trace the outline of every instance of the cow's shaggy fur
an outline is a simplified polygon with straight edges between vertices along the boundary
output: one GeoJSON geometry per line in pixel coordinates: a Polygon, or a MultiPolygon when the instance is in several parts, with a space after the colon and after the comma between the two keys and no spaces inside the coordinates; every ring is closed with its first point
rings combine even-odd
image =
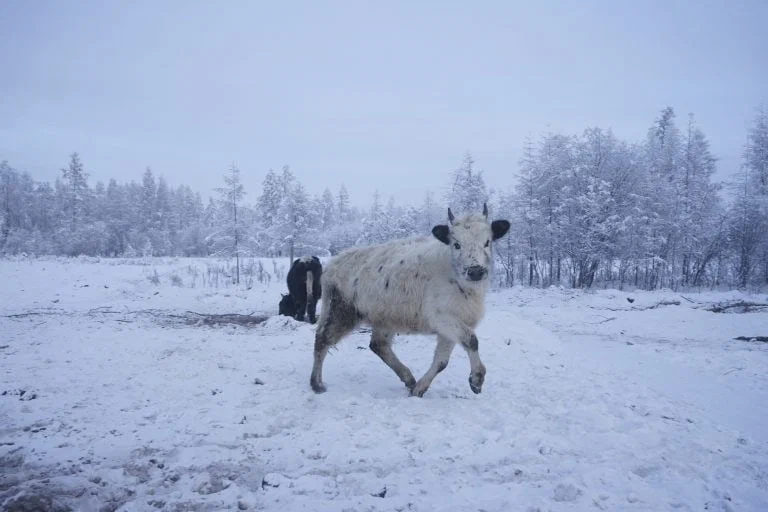
{"type": "Polygon", "coordinates": [[[324,297],[315,341],[314,362],[310,383],[313,390],[319,393],[326,389],[322,379],[323,363],[329,349],[362,322],[372,325],[370,349],[390,367],[411,391],[412,395],[421,396],[426,392],[435,376],[447,366],[453,348],[458,342],[468,351],[471,368],[469,383],[473,392],[480,394],[486,370],[478,355],[478,341],[474,331],[484,314],[484,298],[487,293],[492,262],[492,241],[505,235],[510,223],[503,219],[489,224],[485,208],[482,215],[470,215],[456,221],[449,210],[450,225],[435,226],[432,237],[422,237],[390,242],[378,246],[350,249],[335,257],[326,267],[323,277],[324,297]],[[392,350],[392,340],[396,333],[436,334],[438,340],[432,365],[417,383],[409,369],[398,358],[392,350]]]}
{"type": "Polygon", "coordinates": [[[283,295],[279,304],[279,314],[290,316],[300,321],[304,320],[305,312],[311,324],[316,322],[316,305],[321,296],[321,284],[322,266],[319,259],[314,256],[307,256],[294,261],[286,277],[289,295],[283,295]]]}

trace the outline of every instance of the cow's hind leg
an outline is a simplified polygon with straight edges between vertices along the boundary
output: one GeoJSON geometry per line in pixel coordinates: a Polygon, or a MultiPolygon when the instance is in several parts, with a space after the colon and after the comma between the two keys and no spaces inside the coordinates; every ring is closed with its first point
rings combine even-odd
{"type": "Polygon", "coordinates": [[[298,294],[296,301],[296,312],[294,318],[298,321],[304,321],[305,313],[307,306],[307,299],[306,295],[298,294]]]}
{"type": "Polygon", "coordinates": [[[322,376],[323,363],[330,347],[336,344],[360,322],[360,318],[356,309],[353,305],[345,301],[336,289],[332,287],[323,298],[323,303],[321,315],[316,333],[314,351],[314,362],[310,382],[311,388],[318,394],[326,391],[322,376]]]}
{"type": "Polygon", "coordinates": [[[392,349],[393,333],[380,329],[373,326],[369,348],[377,355],[389,366],[406,386],[410,390],[412,390],[416,382],[409,368],[401,362],[392,349]]]}

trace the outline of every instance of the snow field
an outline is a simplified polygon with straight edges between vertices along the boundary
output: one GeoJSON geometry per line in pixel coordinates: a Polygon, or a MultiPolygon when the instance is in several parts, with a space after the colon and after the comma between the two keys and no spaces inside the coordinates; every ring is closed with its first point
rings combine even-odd
{"type": "MultiPolygon", "coordinates": [[[[0,261],[0,362],[0,504],[10,511],[34,503],[76,510],[346,510],[353,511],[531,510],[768,510],[768,377],[768,346],[731,338],[768,334],[768,314],[719,314],[703,310],[704,305],[731,299],[766,300],[733,292],[692,293],[549,290],[515,288],[490,294],[486,318],[479,329],[480,355],[489,370],[482,394],[474,396],[468,387],[469,362],[459,347],[423,399],[411,398],[394,374],[368,348],[368,334],[361,329],[344,340],[327,360],[324,376],[329,392],[315,396],[308,387],[314,327],[277,316],[254,328],[189,325],[175,317],[189,310],[207,313],[276,313],[282,278],[251,288],[191,286],[189,265],[205,269],[206,260],[173,259],[133,261],[43,259],[0,261]],[[182,286],[173,285],[173,274],[182,277],[182,286]],[[681,303],[647,309],[664,301],[681,303]]],[[[424,336],[399,336],[394,350],[418,377],[430,363],[435,340],[424,336]]]]}

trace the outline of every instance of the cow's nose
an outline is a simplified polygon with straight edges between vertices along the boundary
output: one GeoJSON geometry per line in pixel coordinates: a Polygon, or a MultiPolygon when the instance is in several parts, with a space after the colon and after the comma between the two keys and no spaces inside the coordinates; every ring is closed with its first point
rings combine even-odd
{"type": "Polygon", "coordinates": [[[487,272],[486,268],[478,265],[468,267],[467,272],[468,278],[472,281],[478,281],[484,278],[487,272]]]}

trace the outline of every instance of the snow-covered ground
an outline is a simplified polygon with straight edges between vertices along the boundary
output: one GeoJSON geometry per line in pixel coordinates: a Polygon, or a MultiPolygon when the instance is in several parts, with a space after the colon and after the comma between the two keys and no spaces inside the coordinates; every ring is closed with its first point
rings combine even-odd
{"type": "MultiPolygon", "coordinates": [[[[627,510],[636,511],[691,510],[768,511],[768,343],[733,340],[737,336],[768,336],[768,313],[709,313],[706,304],[737,299],[765,302],[767,297],[728,293],[697,293],[546,290],[518,288],[491,293],[479,333],[481,357],[489,370],[482,395],[473,395],[468,386],[469,363],[460,349],[423,399],[411,398],[395,375],[369,350],[365,331],[354,332],[328,358],[324,375],[329,392],[315,396],[309,387],[314,327],[276,316],[253,328],[185,323],[184,313],[276,313],[283,280],[277,277],[246,290],[203,277],[208,260],[133,260],[0,260],[0,508],[7,510],[108,510],[443,511],[627,510]]],[[[394,349],[417,376],[427,369],[435,342],[428,337],[400,336],[394,349]]],[[[271,260],[263,261],[268,272],[275,271],[271,260]]]]}

